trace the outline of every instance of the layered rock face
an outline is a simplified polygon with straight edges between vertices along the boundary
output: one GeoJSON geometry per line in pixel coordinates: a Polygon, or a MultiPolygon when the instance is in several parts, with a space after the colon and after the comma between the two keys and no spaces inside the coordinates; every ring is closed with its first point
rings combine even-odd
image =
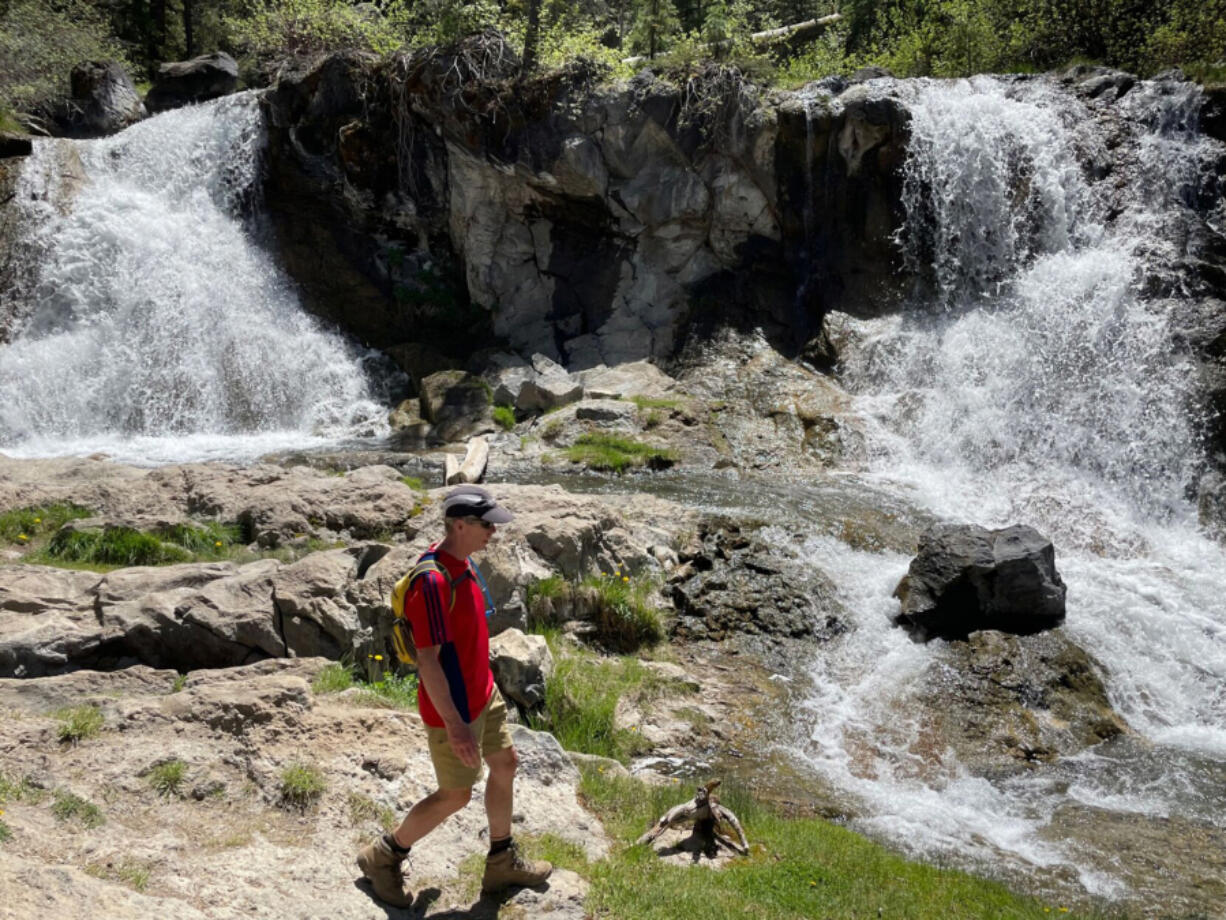
{"type": "Polygon", "coordinates": [[[287,266],[303,284],[313,308],[381,347],[429,337],[466,353],[492,335],[525,354],[540,352],[575,368],[672,355],[689,321],[750,319],[794,344],[805,342],[824,308],[881,309],[890,303],[891,235],[899,221],[896,167],[906,143],[906,110],[866,86],[843,93],[765,98],[720,69],[705,71],[680,88],[645,72],[622,86],[603,87],[580,65],[518,85],[505,81],[517,71],[513,52],[499,45],[499,64],[478,67],[474,56],[497,38],[484,37],[486,44],[385,65],[354,55],[333,57],[285,74],[267,97],[271,134],[268,198],[287,266]]]}

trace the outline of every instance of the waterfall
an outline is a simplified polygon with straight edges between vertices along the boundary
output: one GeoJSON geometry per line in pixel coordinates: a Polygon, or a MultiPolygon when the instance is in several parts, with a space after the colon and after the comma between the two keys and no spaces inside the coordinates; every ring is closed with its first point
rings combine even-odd
{"type": "Polygon", "coordinates": [[[923,852],[960,855],[998,865],[1003,854],[1026,865],[1070,865],[1090,892],[1122,894],[1126,882],[1087,854],[1096,842],[1065,843],[1045,830],[1067,802],[1151,816],[1182,815],[1226,827],[1226,552],[1200,532],[1190,497],[1205,458],[1197,434],[1194,367],[1172,343],[1171,322],[1184,296],[1146,297],[1147,279],[1174,276],[1194,204],[1221,194],[1203,186],[1213,143],[1196,131],[1197,89],[1187,84],[1141,83],[1117,104],[1112,138],[1103,115],[1048,81],[980,77],[969,81],[892,84],[912,111],[912,137],[904,170],[906,220],[897,241],[925,292],[900,316],[848,323],[840,373],[869,432],[869,479],[942,518],[988,524],[1030,523],[1051,536],[1069,593],[1066,633],[1102,663],[1112,704],[1149,745],[1145,758],[1118,758],[1093,750],[1032,779],[993,780],[973,775],[947,753],[939,770],[915,758],[924,720],[913,699],[934,655],[888,624],[898,605],[889,595],[910,561],[905,556],[856,551],[831,538],[813,538],[806,554],[839,585],[856,628],[814,663],[813,736],[804,754],[830,781],[862,803],[861,825],[923,852]],[[1114,156],[1114,175],[1101,167],[1114,156]]]}
{"type": "Polygon", "coordinates": [[[304,313],[293,287],[261,245],[257,231],[263,124],[256,95],[242,95],[162,114],[110,138],[67,147],[66,142],[39,141],[19,181],[33,281],[10,307],[17,326],[9,344],[0,346],[0,450],[17,456],[105,451],[124,459],[166,461],[212,456],[252,456],[276,446],[298,446],[379,431],[383,424],[363,366],[367,357],[304,313]],[[63,161],[78,152],[86,181],[64,181],[63,161]]]}

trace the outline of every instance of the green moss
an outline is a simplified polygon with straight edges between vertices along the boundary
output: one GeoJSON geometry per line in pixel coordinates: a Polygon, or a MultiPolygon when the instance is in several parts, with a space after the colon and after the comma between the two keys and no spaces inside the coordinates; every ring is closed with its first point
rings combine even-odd
{"type": "Polygon", "coordinates": [[[505,430],[510,430],[514,428],[516,421],[513,407],[505,405],[496,405],[492,411],[493,421],[505,430]]]}
{"type": "Polygon", "coordinates": [[[580,463],[594,470],[622,473],[628,468],[645,466],[652,469],[665,469],[673,465],[677,459],[676,453],[668,449],[658,448],[632,439],[605,433],[589,433],[581,436],[573,445],[566,449],[566,456],[571,462],[580,463]]]}

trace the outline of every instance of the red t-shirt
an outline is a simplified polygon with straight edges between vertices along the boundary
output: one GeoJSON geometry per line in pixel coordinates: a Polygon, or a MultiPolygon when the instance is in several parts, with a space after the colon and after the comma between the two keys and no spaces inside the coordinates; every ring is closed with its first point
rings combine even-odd
{"type": "MultiPolygon", "coordinates": [[[[489,663],[489,635],[485,615],[485,599],[477,579],[468,569],[469,563],[437,550],[436,559],[450,574],[455,590],[454,604],[449,605],[451,590],[438,572],[428,572],[416,580],[405,600],[405,613],[411,627],[415,646],[419,649],[438,646],[440,662],[450,690],[451,700],[465,722],[470,722],[484,709],[492,693],[494,679],[489,663]]],[[[443,727],[444,723],[430,699],[424,683],[418,683],[419,714],[428,726],[443,727]]]]}

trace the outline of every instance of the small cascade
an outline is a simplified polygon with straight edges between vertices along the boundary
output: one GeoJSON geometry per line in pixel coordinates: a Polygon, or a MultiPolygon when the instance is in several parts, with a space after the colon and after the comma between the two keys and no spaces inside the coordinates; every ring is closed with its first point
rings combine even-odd
{"type": "Polygon", "coordinates": [[[208,455],[258,454],[266,449],[377,433],[383,424],[363,366],[366,356],[305,314],[290,283],[258,241],[259,181],[265,132],[256,96],[245,94],[152,117],[113,137],[65,148],[65,142],[39,142],[23,173],[18,194],[25,205],[34,283],[12,309],[18,323],[9,345],[0,347],[0,385],[7,396],[0,408],[0,449],[17,456],[103,451],[131,459],[172,460],[208,455]],[[64,182],[60,162],[78,153],[85,182],[64,182]]]}
{"type": "Polygon", "coordinates": [[[894,84],[912,111],[912,139],[905,168],[906,221],[897,242],[928,293],[901,315],[849,323],[840,372],[868,431],[868,479],[941,518],[997,526],[1026,522],[1051,535],[1069,592],[1068,635],[1102,663],[1112,704],[1149,747],[1143,759],[1094,751],[1035,776],[993,780],[974,775],[949,751],[925,757],[923,708],[914,701],[935,654],[888,624],[898,605],[890,593],[910,562],[905,556],[856,550],[832,538],[813,537],[806,555],[838,584],[855,628],[813,663],[812,735],[805,757],[861,805],[860,825],[924,853],[951,856],[974,865],[1070,866],[1088,891],[1124,897],[1128,888],[1092,837],[1067,845],[1046,830],[1070,802],[1131,814],[1188,816],[1224,827],[1226,750],[1226,551],[1200,533],[1190,495],[1204,464],[1197,434],[1195,368],[1171,339],[1183,295],[1173,282],[1161,298],[1146,296],[1150,278],[1177,278],[1186,240],[1212,200],[1219,203],[1208,221],[1221,227],[1221,190],[1213,186],[1214,145],[1196,132],[1197,89],[1187,84],[1141,83],[1117,104],[1109,137],[1104,115],[1048,81],[980,77],[969,81],[894,84]]]}

